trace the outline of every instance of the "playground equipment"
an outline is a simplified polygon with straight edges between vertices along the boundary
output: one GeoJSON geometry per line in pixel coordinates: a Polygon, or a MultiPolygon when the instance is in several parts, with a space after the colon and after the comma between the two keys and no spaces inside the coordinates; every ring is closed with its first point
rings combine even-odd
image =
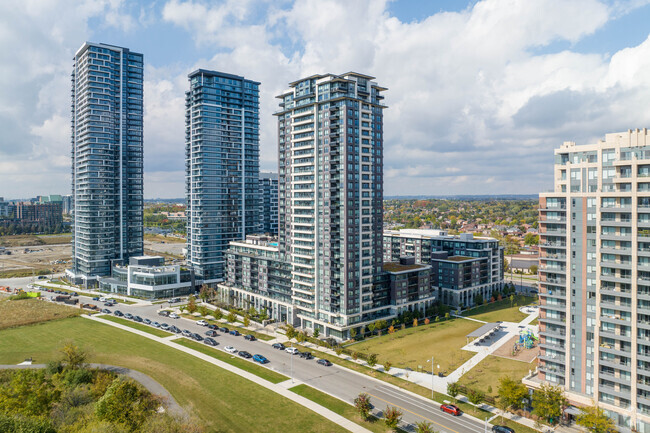
{"type": "Polygon", "coordinates": [[[532,349],[535,345],[538,339],[531,330],[527,329],[520,331],[519,338],[514,344],[512,355],[516,355],[520,350],[525,349],[532,349]]]}

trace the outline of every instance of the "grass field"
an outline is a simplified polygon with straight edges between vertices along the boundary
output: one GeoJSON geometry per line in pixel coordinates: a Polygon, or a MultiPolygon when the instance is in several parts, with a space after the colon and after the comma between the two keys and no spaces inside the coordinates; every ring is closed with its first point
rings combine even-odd
{"type": "Polygon", "coordinates": [[[171,236],[167,236],[151,234],[144,234],[144,240],[161,242],[170,243],[186,243],[186,240],[184,239],[179,238],[171,236]]]}
{"type": "Polygon", "coordinates": [[[140,323],[132,321],[118,317],[110,315],[103,315],[98,317],[102,319],[110,321],[136,329],[142,331],[149,333],[158,337],[166,337],[170,336],[174,334],[161,330],[157,328],[140,323]]]}
{"type": "Polygon", "coordinates": [[[434,356],[436,365],[440,365],[440,371],[450,373],[472,357],[474,353],[460,350],[466,343],[466,335],[482,326],[478,322],[462,319],[453,319],[446,321],[400,330],[391,335],[387,334],[351,345],[346,347],[354,351],[378,354],[378,363],[382,364],[386,361],[390,361],[394,367],[408,368],[416,370],[419,365],[430,370],[430,363],[427,365],[427,360],[434,356]]]}
{"type": "Polygon", "coordinates": [[[506,299],[477,307],[464,312],[462,316],[470,317],[487,322],[495,322],[500,321],[513,322],[517,323],[526,318],[527,315],[519,311],[519,307],[531,304],[536,301],[536,297],[530,297],[522,295],[515,295],[512,305],[510,299],[506,299]]]}
{"type": "MultiPolygon", "coordinates": [[[[375,433],[384,433],[392,431],[387,428],[383,421],[375,417],[371,417],[368,421],[362,419],[359,415],[356,409],[352,405],[313,388],[307,385],[302,384],[289,389],[291,391],[317,403],[354,422],[375,433]]],[[[405,432],[401,429],[398,429],[397,432],[405,432]]],[[[381,407],[376,401],[374,405],[381,407]]]]}
{"type": "Polygon", "coordinates": [[[232,365],[243,370],[247,371],[273,383],[278,383],[283,382],[289,379],[288,377],[238,356],[223,352],[214,348],[209,347],[204,344],[182,338],[174,342],[184,346],[198,351],[214,358],[232,365]]]}
{"type": "Polygon", "coordinates": [[[0,236],[0,246],[9,247],[34,246],[43,245],[65,244],[71,242],[71,233],[63,233],[65,234],[49,235],[33,235],[29,234],[21,235],[14,235],[0,236]]]}
{"type": "Polygon", "coordinates": [[[496,396],[498,392],[499,379],[504,376],[509,376],[518,381],[528,374],[530,370],[534,370],[536,366],[536,361],[529,363],[490,355],[483,360],[475,367],[460,378],[459,383],[470,388],[478,389],[489,395],[496,396]],[[488,392],[488,386],[492,386],[492,392],[488,392]]]}
{"type": "Polygon", "coordinates": [[[0,341],[0,363],[15,364],[30,356],[39,363],[59,358],[58,350],[64,341],[72,340],[90,353],[90,361],[127,367],[140,371],[150,376],[168,390],[180,404],[195,414],[209,426],[211,432],[265,431],[282,433],[295,431],[323,433],[346,431],[340,427],[295,403],[253,383],[192,356],[139,336],[110,326],[79,317],[5,330],[0,341]]]}
{"type": "Polygon", "coordinates": [[[80,309],[72,307],[35,299],[14,300],[0,299],[0,329],[4,329],[17,326],[27,325],[39,322],[61,319],[76,316],[80,314],[80,309]]]}

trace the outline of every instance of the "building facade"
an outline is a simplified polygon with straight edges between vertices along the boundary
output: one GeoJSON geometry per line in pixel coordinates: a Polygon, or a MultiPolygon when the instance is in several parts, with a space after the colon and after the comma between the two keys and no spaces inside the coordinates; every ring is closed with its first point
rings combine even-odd
{"type": "Polygon", "coordinates": [[[37,223],[49,227],[59,227],[62,223],[62,202],[35,203],[25,202],[20,202],[16,204],[15,214],[16,212],[16,220],[21,223],[37,223]]]}
{"type": "Polygon", "coordinates": [[[72,268],[67,272],[69,277],[77,281],[95,282],[97,276],[109,276],[113,261],[124,262],[130,257],[142,255],[143,249],[143,56],[126,48],[86,42],[75,54],[72,76],[72,212],[73,216],[72,237],[72,268]]]}
{"type": "MultiPolygon", "coordinates": [[[[392,314],[390,305],[381,303],[374,295],[382,274],[383,136],[383,88],[373,81],[373,77],[355,73],[339,75],[328,74],[311,76],[289,84],[291,88],[278,96],[280,108],[276,115],[278,119],[279,167],[279,233],[277,249],[278,259],[290,265],[291,308],[287,321],[306,329],[319,329],[321,335],[340,339],[346,338],[350,329],[392,314]]],[[[243,289],[230,282],[219,288],[233,293],[243,289]]],[[[267,296],[248,292],[254,296],[267,296]]]]}
{"type": "Polygon", "coordinates": [[[500,291],[504,285],[504,275],[503,270],[504,250],[497,239],[486,237],[475,237],[470,232],[457,235],[449,235],[443,230],[404,229],[400,230],[384,231],[383,257],[385,262],[397,261],[404,256],[414,257],[416,263],[432,265],[432,285],[441,302],[454,307],[466,307],[475,305],[477,300],[488,300],[494,291],[500,291]]]}
{"type": "Polygon", "coordinates": [[[260,205],[259,213],[260,221],[260,232],[276,236],[278,235],[278,177],[276,173],[260,173],[259,183],[260,205]]]}
{"type": "Polygon", "coordinates": [[[554,171],[555,187],[553,192],[540,194],[540,264],[539,271],[540,312],[539,321],[541,353],[537,378],[525,381],[527,385],[538,386],[541,381],[563,386],[570,401],[591,406],[595,402],[617,422],[619,431],[650,432],[650,136],[647,129],[610,134],[595,144],[582,145],[566,142],[556,151],[554,171]]]}
{"type": "Polygon", "coordinates": [[[186,94],[186,150],[187,246],[187,263],[194,269],[197,279],[208,284],[224,281],[226,258],[224,254],[230,241],[244,240],[247,234],[259,232],[259,83],[234,75],[199,69],[189,74],[190,89],[186,94]]]}

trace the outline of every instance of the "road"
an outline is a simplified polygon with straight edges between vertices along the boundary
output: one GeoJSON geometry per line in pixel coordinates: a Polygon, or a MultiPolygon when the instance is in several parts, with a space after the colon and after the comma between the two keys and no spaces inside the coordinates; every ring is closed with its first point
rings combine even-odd
{"type": "MultiPolygon", "coordinates": [[[[219,332],[215,339],[220,343],[215,350],[222,350],[226,346],[233,346],[238,350],[244,350],[254,354],[261,354],[271,361],[266,367],[292,378],[296,384],[304,383],[351,403],[362,392],[368,393],[375,408],[380,411],[389,406],[396,406],[402,410],[404,422],[412,424],[424,420],[433,423],[436,430],[442,433],[467,433],[484,432],[484,423],[463,415],[456,417],[441,412],[439,406],[429,400],[367,376],[336,365],[328,367],[317,364],[315,359],[308,360],[288,354],[287,352],[272,348],[270,344],[259,340],[252,342],[246,340],[241,336],[235,336],[219,332]]],[[[109,308],[112,312],[117,309],[124,313],[129,313],[161,323],[167,323],[203,335],[207,329],[198,325],[192,320],[183,318],[171,319],[157,315],[157,311],[168,303],[155,305],[128,305],[120,304],[109,308]]],[[[80,302],[100,304],[80,295],[80,302]]],[[[44,296],[52,296],[52,294],[45,292],[44,296]]]]}

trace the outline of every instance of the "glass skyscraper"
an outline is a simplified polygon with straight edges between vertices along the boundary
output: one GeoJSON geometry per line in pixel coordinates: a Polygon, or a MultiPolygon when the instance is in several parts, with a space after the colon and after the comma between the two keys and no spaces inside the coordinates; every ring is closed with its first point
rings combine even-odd
{"type": "Polygon", "coordinates": [[[204,283],[215,283],[224,279],[225,253],[230,241],[245,239],[245,235],[259,231],[259,83],[235,75],[199,69],[189,74],[190,89],[186,94],[186,187],[187,209],[187,263],[194,269],[196,278],[204,283]]]}
{"type": "Polygon", "coordinates": [[[115,261],[125,262],[131,256],[143,255],[143,55],[121,47],[87,42],[75,53],[72,77],[72,202],[73,225],[72,247],[73,263],[67,274],[75,280],[90,282],[97,276],[110,275],[111,264],[115,261]]]}

